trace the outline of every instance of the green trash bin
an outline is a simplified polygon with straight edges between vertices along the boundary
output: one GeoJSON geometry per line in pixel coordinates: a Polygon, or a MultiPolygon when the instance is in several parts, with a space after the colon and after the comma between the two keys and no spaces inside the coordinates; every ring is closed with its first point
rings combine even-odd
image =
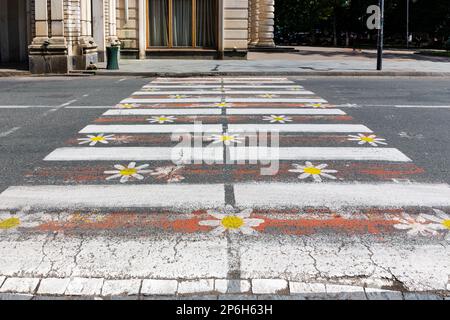
{"type": "Polygon", "coordinates": [[[118,45],[113,45],[106,48],[107,60],[107,70],[118,70],[119,68],[118,59],[119,61],[119,52],[120,46],[118,45]]]}

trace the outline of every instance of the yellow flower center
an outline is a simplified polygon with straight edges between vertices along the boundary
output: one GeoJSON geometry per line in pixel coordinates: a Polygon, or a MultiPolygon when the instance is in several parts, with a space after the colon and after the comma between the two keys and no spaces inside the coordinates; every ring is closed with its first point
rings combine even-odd
{"type": "Polygon", "coordinates": [[[128,168],[121,170],[120,173],[122,176],[131,176],[137,173],[137,169],[133,168],[128,168]]]}
{"type": "Polygon", "coordinates": [[[284,117],[276,116],[278,117],[274,117],[274,120],[279,121],[284,121],[285,120],[284,117]]]}
{"type": "Polygon", "coordinates": [[[90,138],[91,141],[96,142],[105,141],[105,138],[102,136],[98,136],[90,138]]]}
{"type": "Polygon", "coordinates": [[[226,105],[226,103],[224,102],[220,103],[218,103],[217,106],[220,107],[225,107],[226,105]]]}
{"type": "Polygon", "coordinates": [[[313,167],[308,167],[304,169],[304,172],[312,175],[320,175],[322,171],[320,169],[313,167]]]}
{"type": "Polygon", "coordinates": [[[11,218],[1,221],[0,222],[0,229],[9,229],[17,227],[20,225],[20,220],[17,218],[11,218]]]}
{"type": "Polygon", "coordinates": [[[221,140],[224,141],[231,141],[235,138],[233,136],[223,135],[225,136],[221,136],[221,140]]]}
{"type": "Polygon", "coordinates": [[[360,137],[360,140],[368,142],[373,142],[375,141],[374,138],[365,136],[364,137],[360,137]]]}
{"type": "Polygon", "coordinates": [[[167,121],[170,120],[166,117],[159,117],[158,120],[161,121],[167,121]]]}
{"type": "Polygon", "coordinates": [[[448,229],[450,229],[450,219],[442,221],[442,225],[448,229]]]}
{"type": "Polygon", "coordinates": [[[240,217],[236,216],[227,216],[221,220],[222,225],[227,229],[237,229],[241,228],[244,224],[244,220],[240,217]]]}

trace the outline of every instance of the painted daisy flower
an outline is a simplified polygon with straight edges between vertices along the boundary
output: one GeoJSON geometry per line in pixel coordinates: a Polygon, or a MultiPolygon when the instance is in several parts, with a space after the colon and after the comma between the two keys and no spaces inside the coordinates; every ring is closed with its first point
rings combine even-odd
{"type": "Polygon", "coordinates": [[[311,103],[306,105],[309,107],[318,108],[325,108],[325,106],[321,103],[311,103]]]}
{"type": "Polygon", "coordinates": [[[113,166],[118,170],[113,170],[105,171],[104,174],[112,175],[108,177],[107,176],[106,180],[110,180],[114,179],[119,178],[121,183],[125,183],[129,181],[131,177],[139,180],[143,180],[144,178],[143,174],[152,172],[149,170],[143,170],[149,166],[149,164],[139,165],[141,166],[136,166],[136,162],[131,162],[128,166],[118,165],[113,166]]]}
{"type": "Polygon", "coordinates": [[[284,115],[272,115],[268,116],[264,116],[263,119],[265,121],[269,121],[272,123],[278,122],[280,123],[291,122],[292,120],[292,118],[291,117],[287,117],[284,115]]]}
{"type": "Polygon", "coordinates": [[[420,215],[416,218],[411,217],[409,214],[404,213],[402,218],[395,218],[394,220],[398,221],[398,224],[393,225],[394,228],[401,230],[408,230],[407,234],[411,236],[415,236],[419,235],[424,236],[433,236],[439,234],[432,226],[432,224],[428,223],[426,219],[420,215]]]}
{"type": "Polygon", "coordinates": [[[140,106],[136,104],[124,103],[126,104],[120,104],[118,107],[122,109],[130,109],[137,108],[140,106]]]}
{"type": "Polygon", "coordinates": [[[151,123],[156,123],[163,124],[167,122],[169,123],[173,123],[176,119],[176,117],[172,116],[167,116],[161,115],[163,116],[154,116],[148,119],[147,120],[151,123]]]}
{"type": "Polygon", "coordinates": [[[94,146],[98,143],[104,144],[108,144],[109,142],[107,141],[110,141],[115,140],[114,135],[109,135],[99,134],[97,135],[87,135],[86,138],[80,138],[76,140],[80,141],[79,144],[79,145],[88,144],[89,142],[89,146],[94,146]]]}
{"type": "Polygon", "coordinates": [[[150,175],[155,176],[156,179],[162,180],[166,180],[168,183],[179,182],[185,179],[182,175],[178,174],[178,170],[179,171],[185,167],[183,166],[169,166],[165,167],[159,167],[153,170],[151,170],[150,175]]]}
{"type": "Polygon", "coordinates": [[[423,214],[419,215],[422,217],[431,222],[433,222],[428,226],[436,230],[446,230],[447,232],[446,240],[450,241],[450,215],[445,213],[441,210],[435,209],[432,210],[435,212],[435,215],[423,214]]]}
{"type": "Polygon", "coordinates": [[[322,178],[326,178],[334,180],[337,178],[329,173],[336,173],[338,170],[334,170],[324,169],[329,166],[326,164],[322,164],[315,166],[310,162],[306,162],[305,165],[293,164],[296,169],[290,169],[289,172],[302,173],[298,178],[302,180],[312,177],[315,182],[322,182],[322,178]]]}
{"type": "Polygon", "coordinates": [[[229,145],[232,143],[242,143],[243,138],[239,137],[239,135],[237,134],[230,134],[227,132],[221,135],[213,135],[207,139],[210,141],[213,141],[213,144],[222,143],[223,143],[228,146],[229,145]]]}
{"type": "Polygon", "coordinates": [[[227,206],[219,210],[208,210],[208,214],[215,218],[215,220],[208,220],[200,221],[198,225],[204,226],[208,226],[215,227],[210,233],[214,235],[219,235],[225,232],[237,233],[241,233],[247,235],[254,235],[258,233],[253,228],[258,226],[265,222],[263,219],[249,218],[253,210],[251,209],[246,209],[240,212],[234,209],[231,205],[227,205],[227,206]]]}
{"type": "Polygon", "coordinates": [[[16,213],[18,214],[13,214],[9,212],[0,212],[0,233],[16,233],[18,228],[31,228],[35,227],[39,225],[43,222],[42,219],[37,219],[37,215],[27,214],[22,212],[16,213]]]}
{"type": "Polygon", "coordinates": [[[232,105],[226,102],[219,102],[221,103],[217,103],[216,102],[215,107],[226,108],[224,107],[229,107],[232,105]]]}
{"type": "Polygon", "coordinates": [[[259,95],[259,97],[271,99],[276,97],[280,97],[278,95],[266,93],[267,94],[259,95]]]}
{"type": "Polygon", "coordinates": [[[374,147],[376,147],[379,145],[377,144],[383,145],[387,145],[387,143],[383,141],[385,141],[385,139],[377,138],[377,136],[375,135],[369,135],[367,136],[363,134],[360,134],[356,135],[349,135],[348,141],[358,141],[358,144],[361,145],[367,144],[367,143],[374,147]]]}
{"type": "Polygon", "coordinates": [[[172,99],[181,99],[189,97],[186,95],[174,94],[176,95],[170,95],[169,97],[172,99]]]}

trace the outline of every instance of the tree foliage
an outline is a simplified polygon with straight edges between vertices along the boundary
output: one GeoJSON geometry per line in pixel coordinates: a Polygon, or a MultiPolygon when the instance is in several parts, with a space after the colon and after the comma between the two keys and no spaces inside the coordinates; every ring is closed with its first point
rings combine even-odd
{"type": "MultiPolygon", "coordinates": [[[[367,30],[366,23],[368,16],[366,12],[368,6],[378,4],[378,0],[276,0],[275,18],[276,34],[279,41],[288,42],[302,34],[308,34],[308,41],[314,44],[318,36],[334,38],[334,44],[344,45],[343,40],[343,34],[357,34],[360,38],[375,38],[376,32],[367,30]]],[[[450,0],[410,0],[410,30],[414,38],[420,37],[430,39],[443,45],[450,35],[450,0]]],[[[405,43],[406,33],[407,0],[385,0],[385,32],[387,41],[405,43]]]]}

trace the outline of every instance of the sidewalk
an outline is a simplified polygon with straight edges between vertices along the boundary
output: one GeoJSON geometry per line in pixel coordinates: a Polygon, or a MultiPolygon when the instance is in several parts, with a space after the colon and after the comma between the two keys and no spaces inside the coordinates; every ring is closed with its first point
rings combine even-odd
{"type": "Polygon", "coordinates": [[[297,47],[301,52],[285,53],[262,53],[250,52],[247,60],[215,60],[159,59],[137,60],[120,60],[120,70],[114,71],[105,70],[105,63],[100,64],[97,75],[175,76],[228,75],[301,75],[369,76],[450,76],[450,59],[418,55],[411,51],[385,51],[384,62],[384,70],[380,72],[376,71],[376,50],[353,51],[352,49],[341,48],[297,47]]]}

